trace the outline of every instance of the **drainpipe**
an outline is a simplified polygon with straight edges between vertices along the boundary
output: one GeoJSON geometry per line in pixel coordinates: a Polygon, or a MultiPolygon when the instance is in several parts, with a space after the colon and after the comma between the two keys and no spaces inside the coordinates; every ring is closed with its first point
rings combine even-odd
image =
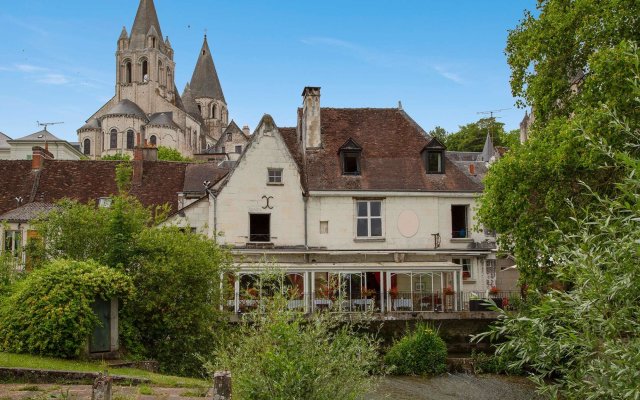
{"type": "Polygon", "coordinates": [[[307,195],[303,195],[304,207],[304,245],[306,250],[308,250],[309,249],[308,244],[308,228],[307,224],[308,214],[308,197],[307,195]]]}

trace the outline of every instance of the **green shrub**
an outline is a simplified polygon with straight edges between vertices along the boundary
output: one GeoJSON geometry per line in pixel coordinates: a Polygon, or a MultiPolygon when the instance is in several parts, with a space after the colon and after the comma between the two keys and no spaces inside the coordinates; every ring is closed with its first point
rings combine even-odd
{"type": "Polygon", "coordinates": [[[513,365],[513,360],[509,359],[506,354],[494,355],[481,352],[477,352],[474,350],[472,354],[474,373],[479,374],[487,373],[494,374],[521,375],[523,372],[522,368],[513,365]]]}
{"type": "Polygon", "coordinates": [[[209,371],[228,370],[232,373],[234,399],[259,400],[340,400],[358,399],[373,389],[376,380],[369,375],[378,365],[377,343],[372,337],[355,332],[353,326],[345,321],[339,322],[336,316],[329,313],[306,315],[288,310],[286,301],[282,302],[277,299],[267,305],[265,312],[252,314],[244,322],[235,336],[218,355],[217,364],[208,366],[209,371]]]}
{"type": "Polygon", "coordinates": [[[130,279],[122,273],[96,263],[65,260],[56,260],[43,268],[35,271],[17,284],[9,297],[5,298],[0,305],[0,348],[4,351],[68,358],[79,356],[98,321],[92,310],[92,304],[97,296],[106,300],[114,296],[124,300],[130,297],[133,291],[133,286],[130,279]]]}
{"type": "Polygon", "coordinates": [[[402,375],[407,375],[436,374],[443,373],[446,369],[446,362],[447,350],[445,342],[439,337],[437,332],[423,324],[418,324],[413,332],[409,333],[404,336],[391,347],[385,356],[385,362],[391,370],[391,374],[402,375]]]}

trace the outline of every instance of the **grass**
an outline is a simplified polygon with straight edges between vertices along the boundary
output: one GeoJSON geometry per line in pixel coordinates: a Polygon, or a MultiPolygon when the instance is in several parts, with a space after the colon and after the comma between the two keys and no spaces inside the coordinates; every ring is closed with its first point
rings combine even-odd
{"type": "Polygon", "coordinates": [[[138,387],[138,389],[139,393],[143,395],[153,395],[154,393],[151,387],[150,387],[146,385],[142,385],[138,387]]]}
{"type": "Polygon", "coordinates": [[[15,390],[20,391],[42,391],[43,389],[36,385],[26,385],[15,390]]]}
{"type": "Polygon", "coordinates": [[[90,361],[68,360],[12,353],[0,352],[0,367],[28,368],[33,369],[74,371],[81,372],[103,372],[107,369],[111,375],[116,375],[134,378],[138,378],[149,379],[154,386],[170,387],[199,388],[209,387],[210,383],[204,380],[200,379],[181,377],[160,374],[133,368],[110,368],[106,363],[98,361],[90,361]]]}

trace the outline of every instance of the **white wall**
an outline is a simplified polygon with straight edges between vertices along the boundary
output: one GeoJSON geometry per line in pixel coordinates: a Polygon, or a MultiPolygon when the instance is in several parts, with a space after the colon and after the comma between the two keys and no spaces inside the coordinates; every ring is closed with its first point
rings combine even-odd
{"type": "MultiPolygon", "coordinates": [[[[68,142],[48,142],[47,144],[49,153],[50,151],[56,160],[79,160],[81,156],[68,142]]],[[[10,159],[15,160],[21,160],[30,159],[33,153],[32,147],[36,146],[45,147],[45,142],[33,142],[18,143],[11,143],[10,159]]]]}

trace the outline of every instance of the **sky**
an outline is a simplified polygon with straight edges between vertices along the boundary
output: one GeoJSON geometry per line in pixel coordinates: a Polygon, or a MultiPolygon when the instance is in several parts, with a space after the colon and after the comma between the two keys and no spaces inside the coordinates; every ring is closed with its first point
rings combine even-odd
{"type": "MultiPolygon", "coordinates": [[[[525,111],[515,107],[509,84],[510,71],[504,53],[508,30],[516,27],[526,9],[533,10],[536,0],[440,0],[350,0],[299,1],[279,0],[154,0],[162,31],[170,40],[175,53],[177,87],[182,89],[190,79],[206,32],[228,106],[230,119],[253,130],[263,114],[270,114],[279,127],[294,126],[304,86],[320,86],[322,107],[397,107],[400,100],[405,111],[426,130],[441,126],[451,132],[484,116],[478,112],[508,108],[496,114],[509,130],[518,128],[525,111]]],[[[49,131],[66,140],[77,141],[76,130],[115,93],[115,46],[123,25],[130,31],[139,0],[0,0],[0,131],[15,139],[40,130],[36,121],[65,123],[49,127],[49,131]]]]}

